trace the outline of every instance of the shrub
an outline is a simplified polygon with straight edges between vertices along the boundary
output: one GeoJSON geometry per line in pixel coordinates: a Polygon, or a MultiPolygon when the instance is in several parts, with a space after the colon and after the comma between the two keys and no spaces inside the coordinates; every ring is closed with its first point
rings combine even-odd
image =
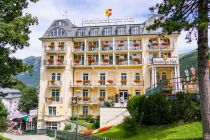
{"type": "Polygon", "coordinates": [[[186,94],[182,92],[178,92],[176,95],[176,100],[174,100],[171,102],[172,108],[173,120],[176,121],[178,120],[189,121],[196,119],[200,119],[200,112],[199,101],[193,101],[190,95],[188,94],[186,94]]]}
{"type": "Polygon", "coordinates": [[[132,118],[136,119],[136,121],[140,122],[142,120],[143,114],[143,110],[144,104],[146,97],[147,96],[141,95],[136,95],[130,99],[129,100],[127,106],[127,108],[132,117],[132,118]]]}
{"type": "Polygon", "coordinates": [[[136,120],[130,117],[126,117],[124,120],[123,124],[122,122],[122,126],[124,133],[125,137],[129,137],[133,136],[137,134],[137,125],[136,120]]]}
{"type": "Polygon", "coordinates": [[[172,122],[171,113],[171,107],[170,103],[164,94],[162,94],[156,93],[148,97],[145,101],[144,107],[143,110],[144,114],[143,121],[144,124],[152,125],[157,124],[155,125],[163,124],[167,124],[171,122],[172,122]]]}
{"type": "Polygon", "coordinates": [[[100,126],[100,121],[97,119],[93,125],[94,130],[95,129],[98,129],[100,126]]]}
{"type": "Polygon", "coordinates": [[[112,102],[110,101],[104,101],[105,106],[108,107],[112,107],[112,102]]]}
{"type": "Polygon", "coordinates": [[[67,124],[66,126],[65,124],[64,130],[71,130],[71,124],[67,124]]]}

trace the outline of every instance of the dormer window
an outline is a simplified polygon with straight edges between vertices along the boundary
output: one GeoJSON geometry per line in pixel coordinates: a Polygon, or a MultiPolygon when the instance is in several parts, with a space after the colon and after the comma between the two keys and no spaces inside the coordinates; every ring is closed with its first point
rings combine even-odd
{"type": "Polygon", "coordinates": [[[139,35],[140,33],[140,27],[136,26],[137,27],[131,27],[130,29],[130,33],[133,35],[139,35]]]}
{"type": "Polygon", "coordinates": [[[118,27],[116,31],[117,35],[125,35],[125,27],[118,27]]]}
{"type": "Polygon", "coordinates": [[[68,24],[64,21],[56,21],[54,24],[54,26],[66,26],[68,24]]]}
{"type": "Polygon", "coordinates": [[[106,36],[110,36],[112,33],[112,29],[110,28],[104,28],[103,31],[103,35],[106,36]]]}
{"type": "Polygon", "coordinates": [[[77,32],[77,37],[81,37],[85,36],[85,29],[78,29],[77,32]]]}
{"type": "Polygon", "coordinates": [[[98,36],[98,28],[94,28],[90,29],[90,33],[89,31],[90,35],[91,36],[98,36]]]}
{"type": "Polygon", "coordinates": [[[61,28],[56,28],[52,30],[49,35],[51,37],[62,37],[66,36],[65,30],[61,28]]]}

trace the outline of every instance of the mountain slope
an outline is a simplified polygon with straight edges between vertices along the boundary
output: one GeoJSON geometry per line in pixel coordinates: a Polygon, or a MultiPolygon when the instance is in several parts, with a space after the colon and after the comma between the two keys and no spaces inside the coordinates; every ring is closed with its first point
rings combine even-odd
{"type": "Polygon", "coordinates": [[[29,86],[31,86],[35,87],[39,86],[40,72],[41,61],[41,57],[37,57],[31,56],[29,57],[28,57],[22,60],[24,64],[33,65],[33,69],[32,73],[26,72],[20,74],[16,76],[17,79],[21,81],[25,84],[29,86]]]}

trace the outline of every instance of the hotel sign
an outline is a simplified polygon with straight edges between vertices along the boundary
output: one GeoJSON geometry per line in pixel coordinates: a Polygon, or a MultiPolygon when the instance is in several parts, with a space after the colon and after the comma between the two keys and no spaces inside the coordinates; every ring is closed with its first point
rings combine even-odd
{"type": "Polygon", "coordinates": [[[161,58],[153,58],[153,64],[164,65],[178,64],[178,58],[169,58],[165,59],[161,58]]]}

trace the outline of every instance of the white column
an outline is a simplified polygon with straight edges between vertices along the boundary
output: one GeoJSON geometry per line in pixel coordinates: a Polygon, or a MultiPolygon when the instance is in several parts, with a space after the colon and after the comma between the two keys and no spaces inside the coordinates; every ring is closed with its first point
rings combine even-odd
{"type": "Polygon", "coordinates": [[[154,67],[152,67],[151,70],[152,70],[151,74],[152,80],[152,85],[151,86],[153,87],[155,83],[154,82],[154,67]]]}
{"type": "Polygon", "coordinates": [[[115,58],[116,60],[115,55],[115,38],[113,36],[113,65],[116,65],[116,61],[115,58]]]}
{"type": "Polygon", "coordinates": [[[85,50],[84,55],[84,65],[87,65],[87,57],[86,53],[87,49],[87,40],[85,38],[85,47],[84,52],[85,50]]]}
{"type": "Polygon", "coordinates": [[[99,44],[98,48],[99,46],[98,50],[99,48],[98,55],[98,65],[102,64],[101,63],[101,56],[100,51],[102,46],[101,45],[101,39],[99,37],[99,44]]]}
{"type": "Polygon", "coordinates": [[[175,91],[177,91],[178,87],[178,81],[177,77],[178,79],[177,72],[177,66],[175,66],[174,69],[174,75],[175,81],[174,79],[175,85],[175,91]]]}
{"type": "Polygon", "coordinates": [[[130,65],[130,58],[129,45],[130,47],[129,41],[130,43],[129,37],[127,37],[127,42],[128,52],[127,56],[128,54],[127,58],[128,62],[128,65],[130,65]]]}
{"type": "Polygon", "coordinates": [[[154,69],[154,83],[156,88],[157,79],[156,72],[157,68],[155,66],[154,69]]]}

